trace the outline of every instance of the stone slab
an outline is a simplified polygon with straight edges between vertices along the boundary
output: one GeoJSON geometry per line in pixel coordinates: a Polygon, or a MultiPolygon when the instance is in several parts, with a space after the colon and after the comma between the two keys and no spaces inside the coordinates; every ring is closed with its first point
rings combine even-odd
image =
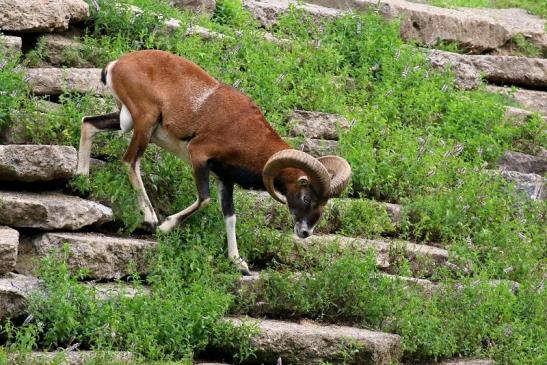
{"type": "Polygon", "coordinates": [[[515,189],[517,192],[521,192],[525,193],[528,198],[532,200],[545,200],[547,197],[547,190],[545,189],[545,185],[546,179],[542,176],[535,174],[531,174],[523,173],[515,171],[498,171],[490,172],[495,175],[499,173],[507,182],[515,184],[515,189]]]}
{"type": "Polygon", "coordinates": [[[376,254],[378,267],[385,269],[390,267],[392,261],[396,260],[401,253],[406,259],[410,261],[412,271],[421,271],[430,266],[445,266],[448,262],[448,251],[437,247],[412,243],[407,241],[397,240],[375,240],[334,235],[315,235],[304,239],[294,238],[296,249],[303,250],[311,246],[318,247],[323,244],[335,244],[342,250],[362,251],[374,250],[376,254]]]}
{"type": "Polygon", "coordinates": [[[19,232],[9,227],[0,226],[0,276],[1,276],[13,270],[16,264],[18,248],[19,244],[19,232]]]}
{"type": "Polygon", "coordinates": [[[0,45],[3,45],[7,50],[14,51],[21,51],[22,47],[22,39],[21,37],[5,35],[0,35],[0,45]]]}
{"type": "Polygon", "coordinates": [[[489,85],[486,87],[486,91],[493,92],[508,96],[511,99],[520,104],[525,108],[531,111],[538,112],[547,118],[547,92],[543,91],[530,90],[518,88],[513,91],[511,88],[489,85]]]}
{"type": "Polygon", "coordinates": [[[101,68],[68,68],[64,69],[56,68],[30,68],[26,70],[26,79],[32,90],[35,95],[59,95],[65,92],[70,93],[90,93],[102,96],[110,94],[107,87],[101,83],[101,68]]]}
{"type": "Polygon", "coordinates": [[[9,181],[32,182],[45,181],[69,178],[75,175],[77,164],[77,152],[75,148],[71,146],[41,145],[0,145],[0,181],[9,181]]]}
{"type": "Polygon", "coordinates": [[[398,362],[402,354],[400,337],[397,335],[373,331],[352,327],[332,325],[320,325],[311,321],[302,321],[298,323],[274,320],[254,320],[244,317],[225,319],[237,327],[247,322],[254,323],[258,326],[259,333],[251,339],[251,343],[256,349],[256,358],[263,363],[275,363],[280,356],[284,362],[303,365],[320,364],[327,362],[338,363],[344,360],[344,352],[349,346],[356,351],[352,352],[354,363],[363,364],[386,365],[398,362]]]}
{"type": "Polygon", "coordinates": [[[309,154],[315,157],[325,156],[330,155],[336,155],[338,151],[338,141],[310,138],[289,137],[283,139],[288,143],[294,148],[300,150],[309,154]]]}
{"type": "Polygon", "coordinates": [[[502,170],[515,171],[523,173],[531,173],[540,175],[544,175],[547,171],[547,156],[534,156],[518,152],[510,151],[506,151],[497,161],[498,168],[502,170]]]}
{"type": "Polygon", "coordinates": [[[339,131],[349,129],[349,123],[347,119],[340,115],[311,111],[295,110],[289,115],[287,124],[289,128],[289,135],[293,137],[298,137],[300,136],[308,138],[331,140],[338,140],[339,131]]]}
{"type": "Polygon", "coordinates": [[[293,6],[304,11],[312,16],[316,19],[337,17],[343,14],[341,11],[334,9],[304,2],[300,3],[295,1],[283,0],[242,0],[243,7],[250,12],[252,16],[260,22],[264,27],[269,28],[276,24],[279,16],[288,11],[289,6],[293,6]]]}
{"type": "Polygon", "coordinates": [[[543,50],[547,50],[547,35],[544,28],[546,20],[529,14],[523,9],[442,8],[429,5],[401,0],[307,0],[307,2],[339,10],[345,10],[349,9],[358,10],[376,9],[386,19],[400,19],[400,33],[403,39],[426,45],[436,44],[440,40],[446,42],[454,42],[465,48],[471,53],[479,54],[495,50],[510,49],[512,45],[512,38],[517,35],[521,35],[527,40],[543,50]]]}
{"type": "MultiPolygon", "coordinates": [[[[244,191],[246,192],[236,193],[236,200],[246,199],[251,198],[254,202],[253,206],[257,207],[259,212],[264,212],[265,223],[274,228],[284,228],[288,221],[283,223],[283,227],[278,225],[279,218],[286,214],[289,219],[286,207],[280,204],[276,201],[266,192],[260,192],[244,191]]],[[[333,233],[340,229],[345,224],[341,221],[340,212],[349,209],[354,205],[360,206],[360,199],[342,198],[335,198],[329,200],[316,232],[321,233],[333,233]]],[[[402,217],[402,205],[382,202],[368,201],[366,202],[376,205],[377,214],[387,214],[387,218],[391,221],[392,230],[397,230],[400,224],[402,217]]]]}
{"type": "Polygon", "coordinates": [[[50,0],[46,1],[40,0],[0,0],[0,30],[14,32],[48,32],[68,29],[70,23],[83,21],[89,17],[89,5],[83,0],[50,0]]]}
{"type": "Polygon", "coordinates": [[[75,365],[98,364],[103,364],[114,363],[118,364],[125,363],[133,363],[134,357],[130,352],[108,352],[86,351],[64,351],[61,350],[53,352],[45,352],[17,353],[9,353],[7,365],[19,365],[23,364],[34,365],[75,365]]]}
{"type": "Polygon", "coordinates": [[[68,247],[68,256],[67,263],[72,273],[84,270],[89,278],[104,280],[118,279],[131,274],[135,271],[140,274],[147,274],[147,256],[152,253],[158,243],[154,241],[131,238],[109,236],[95,233],[57,232],[49,232],[24,240],[22,251],[22,265],[17,266],[18,272],[31,273],[34,264],[32,259],[45,257],[54,250],[62,248],[65,243],[68,247]]]}
{"type": "Polygon", "coordinates": [[[89,225],[96,224],[100,224],[113,220],[113,214],[110,208],[98,203],[72,196],[65,195],[58,193],[37,193],[4,191],[0,190],[0,224],[3,224],[15,227],[24,227],[51,230],[76,230],[89,225]]]}
{"type": "Polygon", "coordinates": [[[39,280],[33,277],[15,274],[7,274],[9,275],[0,279],[0,320],[20,317],[25,315],[27,310],[27,299],[30,294],[31,293],[39,288],[39,280]]]}
{"type": "Polygon", "coordinates": [[[547,88],[547,59],[522,57],[489,55],[466,55],[447,52],[437,50],[429,51],[428,58],[429,62],[436,68],[449,68],[456,74],[455,85],[460,89],[472,89],[478,86],[482,77],[490,83],[512,85],[536,88],[547,88]]]}

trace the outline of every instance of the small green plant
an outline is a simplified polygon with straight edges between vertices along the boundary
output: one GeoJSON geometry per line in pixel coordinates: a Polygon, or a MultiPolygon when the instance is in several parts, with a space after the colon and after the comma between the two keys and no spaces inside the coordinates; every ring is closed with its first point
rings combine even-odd
{"type": "Polygon", "coordinates": [[[532,43],[526,39],[521,33],[514,35],[511,39],[511,41],[515,48],[516,48],[517,52],[525,56],[532,57],[537,57],[541,55],[541,50],[532,43]]]}

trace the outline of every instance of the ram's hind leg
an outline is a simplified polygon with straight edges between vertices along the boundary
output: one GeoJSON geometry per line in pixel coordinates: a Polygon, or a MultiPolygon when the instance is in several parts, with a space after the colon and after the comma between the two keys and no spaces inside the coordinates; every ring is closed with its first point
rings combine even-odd
{"type": "Polygon", "coordinates": [[[81,135],[78,156],[78,161],[77,174],[82,175],[88,175],[89,171],[91,147],[92,142],[95,135],[100,132],[107,131],[120,130],[120,116],[119,112],[118,112],[95,116],[87,116],[82,119],[81,126],[81,135]]]}
{"type": "Polygon", "coordinates": [[[152,133],[151,128],[144,123],[135,123],[135,128],[133,132],[133,135],[123,159],[123,163],[127,165],[128,169],[128,176],[131,184],[138,194],[139,205],[144,215],[144,229],[149,232],[152,232],[158,224],[159,221],[147,194],[143,183],[140,171],[140,160],[149,142],[152,133]]]}

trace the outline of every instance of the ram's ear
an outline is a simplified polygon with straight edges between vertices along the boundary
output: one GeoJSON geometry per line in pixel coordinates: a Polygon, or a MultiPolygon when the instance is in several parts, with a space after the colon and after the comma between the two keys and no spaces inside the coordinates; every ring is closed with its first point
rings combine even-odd
{"type": "Polygon", "coordinates": [[[297,180],[299,186],[308,186],[310,183],[309,178],[305,176],[303,176],[299,178],[298,181],[297,180]]]}

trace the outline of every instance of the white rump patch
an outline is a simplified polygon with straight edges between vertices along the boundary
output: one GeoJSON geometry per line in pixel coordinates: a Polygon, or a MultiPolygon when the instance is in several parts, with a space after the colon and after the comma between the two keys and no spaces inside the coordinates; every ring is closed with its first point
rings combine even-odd
{"type": "Polygon", "coordinates": [[[133,127],[133,120],[131,115],[129,111],[126,106],[122,104],[122,106],[120,114],[120,126],[121,130],[125,133],[130,131],[133,127]]]}

